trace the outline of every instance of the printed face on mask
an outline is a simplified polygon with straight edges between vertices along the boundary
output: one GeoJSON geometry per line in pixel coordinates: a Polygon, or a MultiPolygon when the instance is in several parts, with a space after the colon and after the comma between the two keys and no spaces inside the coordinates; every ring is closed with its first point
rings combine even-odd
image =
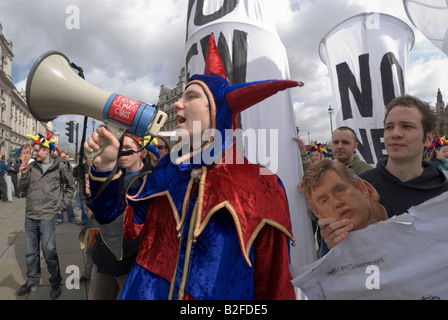
{"type": "Polygon", "coordinates": [[[354,226],[353,230],[361,229],[365,227],[370,223],[372,216],[372,211],[370,203],[370,191],[368,185],[362,179],[357,179],[356,186],[353,183],[342,177],[333,170],[327,170],[320,179],[320,182],[312,192],[311,197],[315,210],[315,214],[319,219],[326,218],[333,218],[337,220],[345,219],[349,219],[354,226]]]}

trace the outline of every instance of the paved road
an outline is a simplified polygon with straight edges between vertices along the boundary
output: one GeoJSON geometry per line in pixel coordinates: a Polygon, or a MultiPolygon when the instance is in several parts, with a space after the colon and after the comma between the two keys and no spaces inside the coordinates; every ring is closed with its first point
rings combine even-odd
{"type": "MultiPolygon", "coordinates": [[[[17,289],[26,282],[26,268],[25,259],[26,249],[24,229],[25,205],[25,198],[19,199],[14,197],[13,203],[0,203],[0,300],[50,300],[50,284],[48,279],[50,278],[43,255],[41,253],[41,260],[42,278],[39,286],[33,288],[29,294],[21,297],[16,296],[17,289]]],[[[80,277],[84,269],[84,256],[83,252],[80,248],[78,237],[81,230],[81,226],[68,222],[64,216],[65,222],[56,226],[56,234],[57,248],[63,280],[61,287],[62,293],[58,300],[87,300],[88,282],[80,284],[78,289],[76,288],[78,276],[78,269],[80,277]]],[[[78,221],[80,213],[76,212],[78,221]]]]}

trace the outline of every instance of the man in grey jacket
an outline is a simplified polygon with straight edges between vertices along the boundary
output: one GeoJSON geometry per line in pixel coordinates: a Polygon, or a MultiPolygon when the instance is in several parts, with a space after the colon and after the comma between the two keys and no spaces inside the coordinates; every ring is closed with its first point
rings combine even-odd
{"type": "Polygon", "coordinates": [[[40,258],[40,242],[47,265],[48,270],[51,276],[49,280],[51,285],[50,299],[57,299],[61,292],[60,285],[62,278],[60,271],[59,261],[56,249],[55,226],[57,214],[62,208],[66,208],[75,191],[74,178],[65,166],[60,166],[60,158],[54,152],[56,148],[49,136],[45,137],[41,135],[35,137],[27,135],[35,140],[32,144],[34,161],[29,163],[22,163],[20,168],[21,176],[19,180],[19,188],[21,192],[27,192],[26,201],[25,232],[27,248],[26,260],[28,281],[17,290],[17,295],[21,296],[29,293],[32,287],[38,285],[41,277],[40,258]],[[61,198],[61,187],[66,184],[66,191],[61,198]]]}

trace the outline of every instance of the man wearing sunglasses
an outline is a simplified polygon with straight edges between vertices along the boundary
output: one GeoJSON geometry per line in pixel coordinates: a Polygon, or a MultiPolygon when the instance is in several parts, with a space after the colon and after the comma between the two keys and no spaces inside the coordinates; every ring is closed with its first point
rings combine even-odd
{"type": "Polygon", "coordinates": [[[150,169],[157,165],[160,159],[171,152],[171,146],[169,141],[166,137],[156,136],[151,145],[155,147],[159,153],[160,157],[158,159],[152,152],[148,151],[145,157],[145,161],[148,163],[147,166],[150,169]]]}

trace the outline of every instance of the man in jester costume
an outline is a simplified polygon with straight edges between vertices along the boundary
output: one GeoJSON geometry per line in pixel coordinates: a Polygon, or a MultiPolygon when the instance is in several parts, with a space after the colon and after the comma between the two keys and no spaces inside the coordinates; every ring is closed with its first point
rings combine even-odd
{"type": "Polygon", "coordinates": [[[90,152],[99,148],[104,138],[110,142],[101,155],[94,159],[90,174],[92,198],[98,197],[92,202],[92,209],[99,223],[109,223],[125,208],[124,237],[142,236],[137,261],[127,279],[121,299],[296,299],[289,271],[289,241],[295,242],[291,230],[288,204],[283,184],[275,174],[267,174],[267,169],[255,164],[250,164],[237,150],[232,136],[238,113],[280,91],[303,84],[287,80],[272,80],[232,85],[228,83],[223,65],[212,34],[209,41],[204,75],[193,75],[189,80],[182,98],[174,106],[179,124],[176,129],[193,136],[193,122],[200,123],[201,137],[207,137],[197,148],[190,148],[176,158],[165,155],[137,189],[129,189],[125,198],[117,196],[123,194],[123,179],[120,170],[102,193],[98,194],[98,190],[109,175],[116,162],[119,143],[109,131],[101,126],[85,143],[86,150],[90,152]]]}

